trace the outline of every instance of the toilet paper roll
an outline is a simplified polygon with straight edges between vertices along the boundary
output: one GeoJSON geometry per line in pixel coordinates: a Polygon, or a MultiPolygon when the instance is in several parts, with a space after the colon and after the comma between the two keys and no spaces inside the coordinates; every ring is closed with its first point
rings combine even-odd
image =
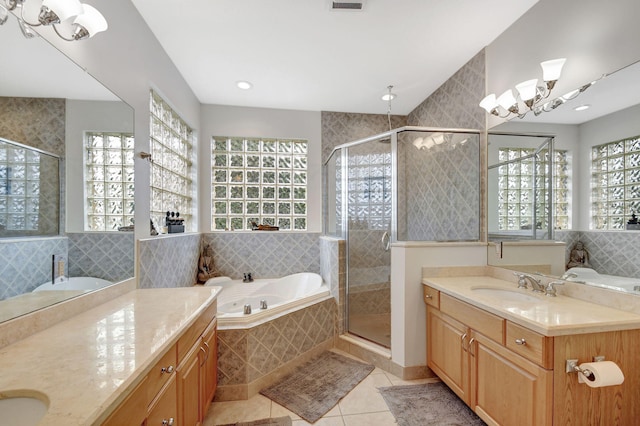
{"type": "Polygon", "coordinates": [[[616,363],[612,361],[602,361],[600,362],[592,362],[580,364],[579,368],[584,371],[587,370],[591,371],[592,375],[588,377],[581,373],[578,373],[579,383],[584,383],[593,388],[616,385],[622,384],[624,380],[624,375],[622,371],[616,363]]]}

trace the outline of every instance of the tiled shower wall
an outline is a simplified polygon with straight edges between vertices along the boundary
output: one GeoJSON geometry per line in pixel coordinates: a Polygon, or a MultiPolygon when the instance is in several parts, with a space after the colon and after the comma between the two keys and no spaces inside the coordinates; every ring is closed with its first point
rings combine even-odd
{"type": "Polygon", "coordinates": [[[346,240],[324,236],[320,238],[320,274],[325,282],[329,286],[332,296],[336,299],[338,308],[335,334],[342,334],[344,331],[344,320],[346,293],[346,265],[345,261],[346,257],[346,240]]]}
{"type": "Polygon", "coordinates": [[[581,241],[589,253],[589,262],[598,273],[628,277],[640,277],[640,253],[638,249],[638,241],[640,241],[640,232],[635,231],[556,231],[554,239],[566,242],[566,248],[565,265],[568,261],[570,252],[576,242],[581,241]]]}
{"type": "Polygon", "coordinates": [[[208,233],[203,235],[203,243],[211,245],[214,254],[215,268],[224,276],[228,276],[234,279],[242,278],[244,273],[251,272],[254,278],[275,278],[301,272],[309,272],[320,273],[320,260],[319,233],[294,233],[258,231],[252,232],[238,232],[208,233]]]}
{"type": "Polygon", "coordinates": [[[69,244],[68,255],[70,276],[85,276],[101,278],[114,282],[118,282],[134,276],[134,232],[84,232],[86,233],[68,233],[69,244]]]}
{"type": "Polygon", "coordinates": [[[0,280],[3,284],[0,288],[0,300],[15,296],[32,290],[39,285],[51,280],[52,272],[52,254],[61,255],[66,259],[68,242],[67,237],[52,237],[32,239],[0,241],[0,280]]]}

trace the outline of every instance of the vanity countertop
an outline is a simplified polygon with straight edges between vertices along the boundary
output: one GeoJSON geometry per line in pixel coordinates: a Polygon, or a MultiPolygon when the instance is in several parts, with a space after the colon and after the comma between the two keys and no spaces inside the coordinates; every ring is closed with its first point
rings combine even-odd
{"type": "Polygon", "coordinates": [[[634,329],[640,328],[640,315],[565,296],[550,297],[530,290],[518,289],[516,283],[488,276],[462,276],[458,277],[424,277],[422,283],[477,307],[495,314],[546,336],[554,336],[634,329]],[[473,291],[478,288],[489,288],[504,289],[525,295],[531,300],[512,300],[496,295],[473,291]]]}
{"type": "Polygon", "coordinates": [[[134,290],[8,346],[0,349],[0,394],[7,392],[7,396],[17,391],[24,395],[29,391],[46,395],[49,401],[49,408],[40,425],[88,425],[99,421],[105,412],[112,411],[160,357],[215,299],[221,287],[190,287],[184,288],[134,290]]]}

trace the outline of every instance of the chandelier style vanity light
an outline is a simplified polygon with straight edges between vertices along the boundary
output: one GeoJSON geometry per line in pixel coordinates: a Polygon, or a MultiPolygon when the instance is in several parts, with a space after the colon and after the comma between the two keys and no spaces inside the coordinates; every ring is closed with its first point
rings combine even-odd
{"type": "Polygon", "coordinates": [[[522,119],[529,111],[533,111],[535,115],[554,109],[568,100],[573,98],[586,89],[589,85],[578,90],[544,103],[543,101],[549,97],[559,78],[566,58],[560,58],[541,62],[541,66],[543,71],[543,84],[538,86],[538,79],[533,79],[525,81],[515,85],[517,95],[515,95],[511,89],[507,90],[498,97],[494,93],[490,94],[483,99],[479,105],[489,113],[502,118],[507,118],[511,116],[516,116],[522,119]]]}
{"type": "Polygon", "coordinates": [[[4,0],[4,6],[0,3],[0,25],[7,21],[9,11],[15,11],[21,31],[25,37],[30,38],[37,35],[32,27],[43,26],[51,26],[59,37],[67,41],[74,41],[89,38],[100,32],[105,31],[108,27],[107,21],[99,11],[90,5],[81,3],[77,0],[42,0],[37,17],[37,23],[24,15],[35,15],[36,7],[37,0],[4,0]]]}

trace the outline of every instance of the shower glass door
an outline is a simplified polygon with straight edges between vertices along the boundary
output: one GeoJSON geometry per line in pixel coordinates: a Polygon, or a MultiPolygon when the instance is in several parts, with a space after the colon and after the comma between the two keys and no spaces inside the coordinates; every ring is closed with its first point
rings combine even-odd
{"type": "Polygon", "coordinates": [[[343,223],[347,231],[347,326],[348,332],[386,347],[390,347],[391,334],[390,311],[390,265],[391,261],[390,248],[392,229],[392,139],[388,137],[351,146],[346,149],[345,167],[346,209],[346,219],[343,223]]]}

